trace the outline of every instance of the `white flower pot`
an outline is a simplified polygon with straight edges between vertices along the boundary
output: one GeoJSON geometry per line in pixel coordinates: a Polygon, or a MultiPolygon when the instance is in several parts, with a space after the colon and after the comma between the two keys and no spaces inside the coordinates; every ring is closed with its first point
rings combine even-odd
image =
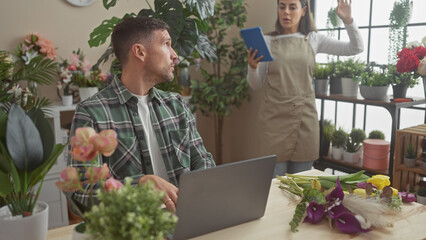
{"type": "Polygon", "coordinates": [[[79,90],[80,101],[83,101],[87,99],[92,96],[98,92],[98,87],[80,87],[79,90]]]}
{"type": "Polygon", "coordinates": [[[361,157],[361,153],[360,151],[353,153],[348,152],[344,151],[343,154],[343,158],[345,162],[352,163],[356,164],[359,163],[361,157]]]}
{"type": "Polygon", "coordinates": [[[421,204],[426,205],[426,196],[420,196],[416,194],[416,201],[421,204]]]}
{"type": "Polygon", "coordinates": [[[342,84],[342,94],[343,96],[352,97],[357,97],[358,92],[359,84],[357,81],[353,81],[352,78],[341,78],[342,84]]]}
{"type": "Polygon", "coordinates": [[[406,158],[405,156],[404,161],[404,163],[406,167],[411,168],[413,168],[415,166],[416,162],[416,158],[406,158]]]}
{"type": "Polygon", "coordinates": [[[341,160],[343,155],[343,148],[337,148],[333,146],[332,149],[332,158],[335,160],[341,160]]]}
{"type": "Polygon", "coordinates": [[[65,95],[61,97],[62,99],[62,104],[65,106],[71,106],[73,103],[73,95],[65,95]]]}
{"type": "Polygon", "coordinates": [[[47,203],[38,200],[33,215],[26,217],[10,217],[10,212],[7,206],[3,206],[0,210],[0,238],[10,240],[21,240],[25,239],[38,240],[46,240],[48,228],[48,213],[49,209],[47,203]]]}

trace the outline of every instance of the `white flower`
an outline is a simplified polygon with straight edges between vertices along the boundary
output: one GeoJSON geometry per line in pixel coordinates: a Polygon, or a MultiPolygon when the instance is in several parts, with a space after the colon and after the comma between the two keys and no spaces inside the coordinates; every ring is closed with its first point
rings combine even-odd
{"type": "Polygon", "coordinates": [[[407,44],[407,48],[415,48],[420,46],[422,44],[420,42],[416,41],[411,41],[413,42],[410,42],[407,44]]]}
{"type": "Polygon", "coordinates": [[[25,65],[28,65],[32,59],[36,57],[37,55],[38,57],[38,52],[34,51],[27,51],[25,54],[25,56],[22,56],[22,58],[25,62],[25,65]]]}

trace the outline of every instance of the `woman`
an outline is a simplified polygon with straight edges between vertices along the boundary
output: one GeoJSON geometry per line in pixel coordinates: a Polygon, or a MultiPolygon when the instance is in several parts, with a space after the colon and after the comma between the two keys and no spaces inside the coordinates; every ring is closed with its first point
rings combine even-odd
{"type": "Polygon", "coordinates": [[[319,127],[317,113],[315,105],[315,96],[312,85],[313,70],[315,66],[315,54],[320,53],[347,56],[363,52],[363,43],[360,33],[351,16],[351,0],[338,0],[337,14],[343,21],[351,42],[338,41],[316,32],[309,5],[309,0],[277,0],[278,8],[278,18],[276,22],[275,31],[264,37],[274,58],[273,62],[259,62],[262,57],[255,59],[257,51],[252,49],[248,50],[248,57],[249,67],[247,79],[249,84],[255,90],[265,84],[265,94],[260,109],[260,145],[264,154],[277,154],[277,163],[274,175],[283,175],[287,172],[292,173],[311,169],[313,163],[319,156],[319,127]]]}

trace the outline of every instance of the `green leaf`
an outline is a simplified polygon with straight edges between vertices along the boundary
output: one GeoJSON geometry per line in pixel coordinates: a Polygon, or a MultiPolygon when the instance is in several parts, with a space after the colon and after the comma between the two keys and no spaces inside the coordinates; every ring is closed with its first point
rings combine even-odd
{"type": "Polygon", "coordinates": [[[4,141],[5,139],[6,134],[7,118],[7,114],[0,110],[0,141],[4,141]]]}
{"type": "Polygon", "coordinates": [[[9,153],[18,169],[22,171],[31,171],[40,165],[43,161],[43,148],[39,132],[34,124],[31,120],[19,106],[14,103],[9,111],[9,115],[6,132],[6,142],[9,153]]]}
{"type": "Polygon", "coordinates": [[[12,182],[11,184],[9,175],[4,173],[0,172],[0,197],[4,198],[8,195],[13,191],[12,182]]]}
{"type": "Polygon", "coordinates": [[[43,159],[47,159],[50,155],[55,144],[55,138],[51,124],[45,116],[42,110],[37,108],[33,108],[28,112],[28,116],[31,118],[35,125],[39,133],[44,133],[40,135],[43,147],[43,159]]]}
{"type": "Polygon", "coordinates": [[[194,20],[192,19],[186,19],[184,26],[181,33],[180,34],[176,40],[177,42],[174,49],[177,51],[178,55],[183,55],[181,56],[187,57],[191,56],[192,53],[198,41],[198,31],[197,26],[194,20]]]}
{"type": "Polygon", "coordinates": [[[117,0],[103,0],[103,6],[108,10],[110,8],[115,6],[117,2],[117,0]]]}
{"type": "Polygon", "coordinates": [[[90,34],[90,38],[88,42],[90,47],[96,47],[100,45],[105,43],[107,39],[111,34],[116,24],[120,23],[120,22],[126,18],[130,17],[134,17],[135,16],[134,12],[129,14],[125,14],[123,18],[112,17],[111,19],[103,20],[101,24],[93,30],[90,34]]]}
{"type": "Polygon", "coordinates": [[[38,183],[48,172],[56,162],[56,161],[63,151],[66,146],[61,144],[56,144],[53,148],[52,152],[48,159],[46,160],[39,166],[33,171],[29,173],[28,178],[29,186],[31,187],[38,183]]]}
{"type": "Polygon", "coordinates": [[[155,0],[154,4],[155,8],[156,17],[157,17],[167,23],[170,27],[169,32],[172,39],[172,46],[176,48],[177,41],[185,25],[185,17],[182,4],[179,0],[155,0]]]}
{"type": "Polygon", "coordinates": [[[218,58],[216,54],[216,46],[213,44],[211,42],[205,34],[200,34],[198,39],[197,44],[195,47],[196,51],[199,53],[202,58],[207,59],[210,61],[208,62],[212,62],[218,58]]]}
{"type": "Polygon", "coordinates": [[[57,62],[51,59],[46,58],[42,55],[39,55],[31,60],[28,65],[23,64],[22,66],[16,73],[13,77],[14,80],[25,80],[35,82],[41,85],[48,85],[52,83],[56,80],[58,70],[58,66],[57,62]]]}
{"type": "Polygon", "coordinates": [[[214,9],[215,1],[213,0],[185,0],[187,7],[191,9],[191,11],[194,11],[194,8],[196,8],[200,18],[203,19],[205,19],[209,17],[214,15],[214,9]]]}

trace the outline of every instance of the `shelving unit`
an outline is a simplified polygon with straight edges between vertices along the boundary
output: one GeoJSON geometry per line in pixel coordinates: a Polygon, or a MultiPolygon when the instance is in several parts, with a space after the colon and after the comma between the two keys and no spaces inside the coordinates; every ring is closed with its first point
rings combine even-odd
{"type": "MultiPolygon", "coordinates": [[[[45,178],[42,189],[38,200],[47,202],[49,206],[49,221],[48,225],[49,229],[57,227],[69,225],[67,201],[65,195],[56,187],[55,183],[60,180],[60,172],[66,167],[67,153],[68,149],[65,149],[63,154],[58,157],[57,161],[45,178]]],[[[48,116],[51,120],[54,128],[55,143],[66,143],[68,140],[68,132],[64,129],[71,121],[76,105],[68,106],[63,106],[62,103],[53,103],[49,109],[48,116]]]]}
{"type": "Polygon", "coordinates": [[[423,140],[426,136],[426,124],[416,126],[399,130],[396,131],[395,144],[395,151],[394,170],[393,175],[394,177],[392,183],[394,187],[401,190],[405,190],[407,183],[411,186],[418,186],[420,182],[422,177],[426,177],[426,173],[421,167],[421,160],[423,149],[422,144],[423,140]],[[404,165],[404,160],[405,150],[410,142],[415,146],[415,150],[417,154],[417,159],[416,166],[412,168],[409,168],[404,165]]]}
{"type": "MultiPolygon", "coordinates": [[[[395,133],[399,128],[399,120],[401,108],[413,108],[415,105],[426,104],[426,98],[413,98],[413,101],[409,102],[393,102],[388,98],[381,100],[366,100],[359,96],[355,97],[347,97],[340,94],[317,94],[316,98],[321,100],[321,107],[319,111],[321,124],[324,120],[324,104],[325,100],[330,100],[338,102],[354,103],[354,116],[356,111],[356,105],[359,104],[366,106],[364,107],[371,106],[383,107],[390,113],[392,121],[391,128],[390,152],[389,167],[388,171],[376,170],[367,170],[367,174],[371,175],[380,173],[381,174],[389,175],[392,181],[393,178],[394,166],[395,137],[395,133]]],[[[313,167],[323,170],[329,168],[349,173],[352,173],[364,169],[356,165],[333,160],[332,159],[320,157],[315,163],[313,167]]],[[[320,123],[320,139],[322,139],[323,127],[320,123]]],[[[352,120],[355,121],[355,116],[352,120]]]]}

